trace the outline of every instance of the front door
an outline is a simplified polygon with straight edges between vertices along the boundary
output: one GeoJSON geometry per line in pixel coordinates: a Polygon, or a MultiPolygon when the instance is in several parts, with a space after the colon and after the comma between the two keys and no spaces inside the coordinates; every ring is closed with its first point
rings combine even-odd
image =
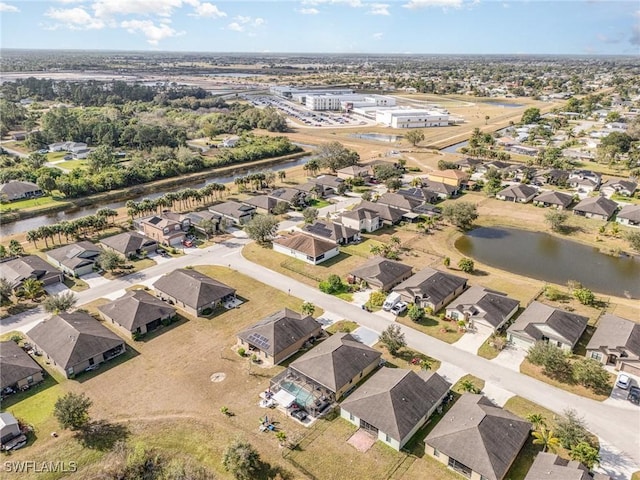
{"type": "Polygon", "coordinates": [[[610,365],[615,365],[617,362],[617,355],[611,354],[607,356],[607,364],[610,365]]]}
{"type": "Polygon", "coordinates": [[[378,435],[378,428],[368,423],[361,419],[360,420],[360,428],[361,428],[372,434],[376,436],[378,435]]]}

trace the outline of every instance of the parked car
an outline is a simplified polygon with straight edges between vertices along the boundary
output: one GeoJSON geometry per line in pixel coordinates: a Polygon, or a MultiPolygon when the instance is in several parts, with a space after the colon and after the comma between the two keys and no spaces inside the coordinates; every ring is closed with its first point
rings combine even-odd
{"type": "Polygon", "coordinates": [[[631,382],[631,380],[629,376],[623,373],[621,373],[618,377],[617,381],[616,382],[616,386],[620,388],[625,390],[629,389],[631,382]]]}
{"type": "Polygon", "coordinates": [[[301,421],[305,420],[307,417],[307,413],[306,411],[302,409],[297,409],[299,410],[294,410],[291,414],[293,417],[301,421]]]}
{"type": "Polygon", "coordinates": [[[631,386],[627,398],[629,401],[637,405],[640,405],[640,387],[635,386],[631,386]]]}
{"type": "Polygon", "coordinates": [[[391,307],[391,312],[395,315],[399,315],[405,312],[406,311],[408,306],[406,302],[401,301],[396,304],[392,309],[391,307]]]}

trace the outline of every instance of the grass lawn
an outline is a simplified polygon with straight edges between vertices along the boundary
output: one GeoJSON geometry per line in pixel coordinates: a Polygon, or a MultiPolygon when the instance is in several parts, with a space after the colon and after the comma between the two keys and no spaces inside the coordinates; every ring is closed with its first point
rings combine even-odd
{"type": "Polygon", "coordinates": [[[386,361],[385,366],[392,368],[399,368],[413,370],[417,372],[421,370],[421,368],[419,360],[427,360],[431,365],[429,369],[431,371],[437,371],[442,363],[439,360],[408,348],[403,348],[394,356],[389,353],[387,349],[382,343],[379,342],[374,345],[374,348],[382,353],[382,358],[386,361]],[[417,363],[412,363],[413,359],[418,359],[417,363]]]}
{"type": "Polygon", "coordinates": [[[492,337],[489,337],[480,347],[477,352],[477,355],[486,359],[490,360],[496,358],[500,352],[498,349],[491,345],[494,341],[492,337]]]}
{"type": "Polygon", "coordinates": [[[68,170],[70,171],[76,168],[87,169],[87,160],[83,159],[78,159],[76,160],[66,160],[62,162],[57,163],[55,166],[61,169],[68,170]]]}
{"type": "Polygon", "coordinates": [[[603,392],[598,392],[575,383],[568,383],[549,377],[543,373],[543,367],[535,365],[525,359],[520,366],[520,372],[561,389],[584,397],[599,401],[603,401],[610,397],[616,377],[616,376],[610,373],[609,376],[609,387],[607,391],[603,392]]]}
{"type": "Polygon", "coordinates": [[[631,480],[640,480],[640,471],[636,472],[635,471],[631,478],[631,480]]]}
{"type": "Polygon", "coordinates": [[[364,454],[345,442],[356,432],[357,427],[335,414],[332,419],[318,421],[299,444],[299,449],[285,452],[285,458],[294,465],[298,466],[304,472],[308,472],[315,478],[325,480],[343,480],[346,474],[350,479],[386,479],[405,459],[405,454],[394,450],[378,441],[364,454]],[[348,474],[344,471],[348,467],[348,474]]]}
{"type": "Polygon", "coordinates": [[[467,374],[459,379],[457,383],[452,386],[451,390],[456,393],[461,394],[466,392],[462,388],[462,383],[468,380],[472,382],[475,387],[480,391],[484,388],[485,382],[484,380],[474,376],[470,374],[467,374]]]}
{"type": "MultiPolygon", "coordinates": [[[[3,304],[0,308],[0,318],[5,318],[9,316],[15,315],[38,307],[39,303],[34,302],[27,300],[20,299],[20,301],[16,301],[12,303],[3,304]]],[[[12,299],[17,299],[13,295],[12,299]]]]}
{"type": "Polygon", "coordinates": [[[157,264],[153,259],[149,258],[143,258],[131,261],[126,264],[133,266],[133,268],[120,271],[114,271],[106,272],[103,276],[107,279],[112,279],[117,278],[124,275],[128,275],[139,271],[148,268],[157,264]]]}
{"type": "Polygon", "coordinates": [[[356,244],[352,244],[341,247],[341,251],[350,255],[358,256],[367,259],[368,259],[374,256],[371,253],[371,248],[376,245],[378,246],[382,245],[382,242],[376,240],[370,239],[366,239],[361,242],[356,244]]]}
{"type": "Polygon", "coordinates": [[[438,339],[451,344],[460,339],[464,333],[459,331],[456,325],[451,322],[439,319],[435,317],[427,316],[417,322],[415,322],[407,316],[398,316],[396,321],[438,339]]]}
{"type": "Polygon", "coordinates": [[[80,292],[89,288],[88,284],[82,280],[78,278],[70,277],[65,275],[63,282],[68,288],[76,292],[80,292]]]}
{"type": "Polygon", "coordinates": [[[332,334],[339,332],[344,332],[349,333],[353,331],[359,327],[359,324],[353,321],[347,320],[339,320],[327,328],[326,331],[332,334]]]}
{"type": "Polygon", "coordinates": [[[332,204],[328,201],[323,199],[314,199],[307,203],[311,207],[318,209],[329,206],[332,204]]]}
{"type": "Polygon", "coordinates": [[[70,202],[64,200],[59,197],[54,197],[49,195],[30,199],[19,200],[7,203],[0,204],[0,212],[6,212],[38,208],[42,208],[59,205],[70,205],[70,202]]]}

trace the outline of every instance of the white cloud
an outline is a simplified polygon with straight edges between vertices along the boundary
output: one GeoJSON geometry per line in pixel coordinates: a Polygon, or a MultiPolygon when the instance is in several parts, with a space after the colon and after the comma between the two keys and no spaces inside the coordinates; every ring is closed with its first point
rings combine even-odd
{"type": "Polygon", "coordinates": [[[377,33],[375,33],[371,36],[374,38],[377,40],[378,40],[382,39],[383,35],[383,33],[379,32],[377,33]]]}
{"type": "Polygon", "coordinates": [[[75,8],[62,9],[50,8],[44,15],[60,23],[58,23],[48,28],[51,29],[56,29],[62,27],[74,30],[84,30],[101,29],[105,27],[105,23],[100,19],[92,17],[87,11],[80,7],[73,7],[75,8]]]}
{"type": "Polygon", "coordinates": [[[59,3],[68,4],[79,3],[83,3],[88,0],[55,0],[59,3]]]}
{"type": "Polygon", "coordinates": [[[297,11],[300,12],[298,13],[305,15],[316,15],[320,13],[318,9],[314,8],[303,8],[297,11]]]}
{"type": "Polygon", "coordinates": [[[358,8],[364,6],[362,0],[303,0],[302,3],[304,5],[310,5],[333,4],[344,4],[354,8],[358,8]]]}
{"type": "Polygon", "coordinates": [[[463,0],[408,0],[410,1],[402,6],[410,9],[416,9],[430,7],[455,8],[459,8],[462,6],[463,0]]]}
{"type": "Polygon", "coordinates": [[[189,16],[199,17],[220,18],[228,16],[215,5],[211,3],[206,2],[199,4],[195,5],[194,13],[189,14],[189,16]]]}
{"type": "Polygon", "coordinates": [[[21,11],[16,7],[12,5],[8,4],[4,2],[0,2],[0,12],[11,13],[16,13],[21,11]]]}
{"type": "Polygon", "coordinates": [[[389,8],[390,4],[374,3],[368,6],[370,7],[369,13],[372,15],[379,15],[388,16],[390,15],[389,8]]]}
{"type": "Polygon", "coordinates": [[[120,23],[121,27],[126,29],[130,33],[142,33],[146,37],[149,44],[156,45],[162,40],[167,38],[179,36],[184,34],[184,32],[178,32],[165,22],[158,25],[154,24],[154,22],[150,20],[128,20],[120,23]]]}
{"type": "Polygon", "coordinates": [[[96,17],[103,18],[109,18],[118,15],[128,15],[132,14],[143,15],[154,15],[167,17],[172,15],[174,9],[182,7],[184,4],[197,5],[194,1],[172,0],[96,0],[92,6],[96,17]]]}
{"type": "Polygon", "coordinates": [[[250,22],[251,21],[251,17],[247,16],[236,16],[235,18],[238,22],[242,24],[246,24],[250,22]]]}
{"type": "Polygon", "coordinates": [[[254,20],[252,25],[255,27],[258,27],[264,24],[265,24],[265,20],[262,18],[259,17],[254,20]]]}
{"type": "Polygon", "coordinates": [[[227,27],[228,29],[233,31],[242,32],[244,31],[244,27],[238,23],[236,22],[231,22],[227,27]]]}
{"type": "Polygon", "coordinates": [[[247,27],[252,28],[258,28],[266,23],[265,19],[258,17],[254,19],[249,16],[237,16],[233,18],[235,21],[229,24],[227,27],[230,30],[241,32],[245,31],[247,27]]]}

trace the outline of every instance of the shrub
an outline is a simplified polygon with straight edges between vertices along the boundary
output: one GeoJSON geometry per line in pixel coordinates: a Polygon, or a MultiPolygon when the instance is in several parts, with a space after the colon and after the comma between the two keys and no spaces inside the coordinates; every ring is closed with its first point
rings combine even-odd
{"type": "Polygon", "coordinates": [[[246,351],[245,348],[241,347],[239,348],[238,348],[237,352],[239,356],[244,357],[246,355],[246,351]]]}
{"type": "Polygon", "coordinates": [[[414,303],[410,305],[408,309],[407,314],[414,322],[417,322],[424,318],[425,314],[425,310],[414,303]]]}
{"type": "Polygon", "coordinates": [[[384,292],[380,291],[375,291],[370,294],[370,295],[369,299],[367,303],[370,307],[381,307],[384,303],[386,296],[384,292]]]}

